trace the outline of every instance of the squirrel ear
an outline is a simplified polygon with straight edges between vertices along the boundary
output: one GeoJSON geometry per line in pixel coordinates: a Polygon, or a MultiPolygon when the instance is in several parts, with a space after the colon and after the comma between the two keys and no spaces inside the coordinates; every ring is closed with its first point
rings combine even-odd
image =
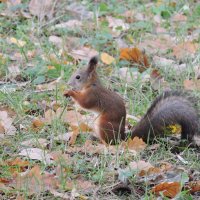
{"type": "Polygon", "coordinates": [[[96,69],[96,66],[98,62],[98,58],[99,57],[95,56],[91,58],[88,64],[88,72],[90,73],[96,69]]]}

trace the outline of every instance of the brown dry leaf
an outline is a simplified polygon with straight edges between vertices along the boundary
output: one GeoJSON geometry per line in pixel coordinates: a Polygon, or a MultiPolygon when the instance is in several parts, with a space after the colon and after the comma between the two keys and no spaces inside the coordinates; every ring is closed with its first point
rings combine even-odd
{"type": "Polygon", "coordinates": [[[38,146],[44,148],[47,146],[48,142],[46,139],[42,138],[40,138],[36,139],[38,138],[34,138],[21,142],[22,147],[23,146],[32,147],[37,147],[38,146]]]}
{"type": "Polygon", "coordinates": [[[17,195],[16,199],[14,200],[25,200],[25,197],[20,195],[17,195]]]}
{"type": "Polygon", "coordinates": [[[95,50],[88,47],[80,47],[79,49],[73,50],[69,53],[67,53],[75,59],[76,60],[80,60],[78,59],[82,60],[86,60],[87,61],[91,59],[91,57],[99,55],[97,54],[99,53],[95,50]]]}
{"type": "Polygon", "coordinates": [[[55,179],[53,175],[47,174],[42,175],[42,173],[40,167],[37,165],[31,169],[31,170],[24,174],[20,175],[17,176],[13,182],[13,186],[17,189],[25,189],[28,194],[30,195],[42,192],[47,190],[50,188],[56,188],[58,184],[57,180],[55,179]]]}
{"type": "Polygon", "coordinates": [[[51,109],[47,110],[44,114],[44,122],[48,124],[51,124],[54,119],[56,118],[56,113],[52,110],[51,109]]]}
{"type": "Polygon", "coordinates": [[[30,165],[29,161],[21,160],[23,159],[16,157],[18,158],[13,159],[15,160],[11,159],[7,160],[4,162],[6,166],[7,164],[8,168],[8,169],[11,174],[15,174],[20,172],[24,172],[29,165],[30,165]]]}
{"type": "Polygon", "coordinates": [[[74,133],[72,132],[68,132],[66,133],[57,135],[54,139],[57,141],[61,141],[68,142],[70,139],[71,141],[71,137],[72,138],[74,133]]]}
{"type": "Polygon", "coordinates": [[[198,65],[194,67],[195,77],[195,79],[200,79],[200,65],[198,65]]]}
{"type": "Polygon", "coordinates": [[[66,185],[66,187],[68,187],[70,189],[76,188],[78,190],[82,190],[86,191],[84,190],[94,189],[95,186],[92,182],[85,180],[81,177],[77,179],[72,181],[68,181],[66,185]]]}
{"type": "Polygon", "coordinates": [[[91,132],[92,130],[91,128],[84,123],[80,123],[80,125],[76,126],[70,125],[73,131],[73,133],[70,139],[69,144],[70,145],[74,145],[76,141],[77,137],[78,136],[80,132],[91,132]]]}
{"type": "Polygon", "coordinates": [[[1,121],[0,124],[0,134],[1,134],[5,133],[5,129],[1,121]]]}
{"type": "Polygon", "coordinates": [[[163,162],[161,163],[159,168],[164,172],[171,170],[173,167],[171,163],[165,162],[163,162]]]}
{"type": "Polygon", "coordinates": [[[160,195],[161,191],[163,195],[170,198],[174,198],[181,190],[181,184],[178,182],[164,182],[162,183],[161,183],[152,188],[152,192],[156,194],[156,195],[160,195]]]}
{"type": "Polygon", "coordinates": [[[63,44],[63,39],[60,37],[52,35],[53,36],[49,36],[49,42],[53,44],[58,48],[62,48],[63,44]]]}
{"type": "Polygon", "coordinates": [[[141,49],[145,49],[146,52],[148,52],[148,54],[153,54],[151,55],[155,54],[154,55],[158,53],[160,54],[164,54],[168,51],[173,48],[174,44],[174,42],[171,36],[163,36],[159,38],[155,38],[153,35],[152,38],[148,39],[145,40],[138,45],[139,48],[141,49]]]}
{"type": "Polygon", "coordinates": [[[122,60],[126,60],[131,62],[136,63],[140,65],[139,67],[139,71],[142,72],[148,68],[149,66],[148,60],[145,54],[141,52],[138,48],[121,48],[120,51],[120,59],[122,60]]]}
{"type": "Polygon", "coordinates": [[[39,130],[44,127],[44,123],[41,119],[35,118],[34,120],[33,118],[32,125],[32,129],[37,130],[39,130]]]}
{"type": "Polygon", "coordinates": [[[126,10],[128,11],[124,11],[126,12],[122,14],[125,18],[125,21],[128,23],[134,23],[132,22],[136,21],[134,17],[135,11],[133,10],[126,10]]]}
{"type": "Polygon", "coordinates": [[[82,120],[83,122],[83,116],[78,112],[74,110],[69,110],[71,111],[64,110],[63,112],[63,108],[58,108],[56,111],[56,115],[59,119],[61,115],[61,120],[66,123],[67,123],[71,126],[77,126],[79,125],[82,120]]]}
{"type": "Polygon", "coordinates": [[[194,55],[198,49],[198,44],[196,43],[192,43],[194,42],[186,41],[188,42],[181,43],[173,47],[173,52],[172,54],[178,59],[183,59],[188,56],[194,56],[194,55]]]}
{"type": "Polygon", "coordinates": [[[54,90],[56,89],[57,85],[59,85],[60,81],[61,81],[61,77],[60,77],[55,80],[49,83],[47,83],[36,85],[36,90],[39,91],[54,90]]]}
{"type": "Polygon", "coordinates": [[[13,119],[9,117],[7,112],[5,111],[0,111],[0,123],[1,131],[0,133],[2,133],[2,132],[7,135],[14,135],[16,131],[16,128],[12,125],[13,121],[13,119]]]}
{"type": "Polygon", "coordinates": [[[11,191],[13,189],[7,186],[3,183],[0,181],[0,192],[11,191]]]}
{"type": "Polygon", "coordinates": [[[43,20],[45,16],[48,16],[48,18],[51,18],[53,14],[54,11],[53,11],[55,4],[54,6],[54,1],[52,0],[31,0],[29,4],[29,9],[31,14],[38,17],[41,20],[43,20]]]}
{"type": "Polygon", "coordinates": [[[150,79],[151,87],[155,90],[160,90],[160,88],[161,88],[165,90],[170,90],[170,86],[168,82],[166,81],[165,81],[164,77],[162,77],[159,71],[160,70],[155,69],[153,70],[152,71],[150,75],[150,79]]]}
{"type": "Polygon", "coordinates": [[[135,170],[139,171],[143,170],[147,172],[149,169],[153,167],[150,163],[142,160],[138,161],[137,162],[135,161],[129,163],[129,167],[133,170],[135,170]]]}
{"type": "Polygon", "coordinates": [[[186,188],[190,190],[191,193],[199,192],[200,190],[200,180],[196,181],[193,181],[189,182],[186,186],[186,188]]]}
{"type": "Polygon", "coordinates": [[[10,79],[14,78],[20,74],[21,73],[20,69],[18,65],[10,65],[9,67],[8,65],[8,69],[9,73],[8,76],[10,79]]]}
{"type": "Polygon", "coordinates": [[[187,16],[186,16],[182,14],[178,13],[176,14],[172,17],[172,21],[175,22],[186,22],[187,20],[187,16]]]}
{"type": "Polygon", "coordinates": [[[70,196],[68,192],[64,193],[61,193],[54,189],[50,188],[49,192],[55,196],[53,197],[60,197],[62,199],[68,199],[66,200],[71,199],[71,194],[70,196]]]}
{"type": "Polygon", "coordinates": [[[162,57],[156,56],[154,56],[153,59],[155,65],[160,69],[165,69],[163,70],[167,69],[168,71],[171,70],[175,71],[177,75],[178,75],[186,70],[187,66],[185,63],[181,64],[177,64],[174,60],[168,59],[162,57]]]}
{"type": "Polygon", "coordinates": [[[160,174],[161,173],[161,169],[160,169],[156,167],[152,167],[147,170],[141,170],[139,174],[139,176],[148,176],[154,174],[160,174]]]}
{"type": "Polygon", "coordinates": [[[183,82],[184,88],[186,90],[199,90],[200,88],[200,79],[196,80],[184,80],[184,84],[183,82]]]}
{"type": "Polygon", "coordinates": [[[130,27],[130,25],[126,23],[121,19],[118,19],[110,16],[106,16],[106,20],[107,20],[109,24],[109,28],[112,28],[112,31],[114,36],[118,36],[121,32],[121,30],[128,30],[130,27]]]}
{"type": "Polygon", "coordinates": [[[50,155],[51,154],[49,154],[44,150],[37,148],[24,148],[26,149],[22,149],[19,154],[20,156],[24,156],[30,159],[37,160],[44,162],[46,164],[50,164],[52,163],[52,159],[50,155]]]}
{"type": "Polygon", "coordinates": [[[81,28],[83,24],[81,21],[73,19],[74,20],[69,20],[66,22],[58,24],[55,25],[54,28],[62,28],[69,29],[69,27],[71,31],[72,30],[77,28],[81,28]]]}
{"type": "Polygon", "coordinates": [[[104,144],[100,144],[100,142],[98,145],[94,145],[92,141],[90,140],[86,140],[85,144],[83,145],[85,146],[79,147],[75,146],[67,149],[67,153],[75,153],[80,152],[86,154],[84,153],[95,154],[102,154],[106,151],[104,150],[108,150],[104,144]]]}
{"type": "Polygon", "coordinates": [[[101,61],[106,64],[108,65],[114,62],[115,60],[115,58],[106,53],[101,53],[101,61]]]}
{"type": "Polygon", "coordinates": [[[50,153],[50,155],[54,161],[66,160],[66,161],[70,160],[70,155],[66,154],[64,154],[60,151],[54,151],[50,153]]]}
{"type": "Polygon", "coordinates": [[[81,4],[77,2],[73,2],[72,0],[72,3],[68,6],[67,7],[67,12],[68,12],[75,17],[76,17],[81,20],[86,20],[95,18],[94,17],[94,13],[90,11],[88,11],[86,5],[81,4]]]}
{"type": "Polygon", "coordinates": [[[130,150],[140,151],[145,149],[147,145],[142,139],[138,137],[134,137],[132,140],[130,137],[126,143],[122,143],[124,144],[122,145],[130,150]]]}

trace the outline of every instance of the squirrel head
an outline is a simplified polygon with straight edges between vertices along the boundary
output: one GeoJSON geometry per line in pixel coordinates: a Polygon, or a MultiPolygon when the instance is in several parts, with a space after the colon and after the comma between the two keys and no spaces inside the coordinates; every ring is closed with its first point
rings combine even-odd
{"type": "Polygon", "coordinates": [[[95,84],[98,79],[96,71],[96,67],[98,62],[98,58],[96,57],[92,57],[89,62],[87,67],[82,69],[82,68],[77,70],[71,77],[68,82],[68,85],[72,87],[72,89],[77,90],[81,90],[93,84],[95,84]]]}

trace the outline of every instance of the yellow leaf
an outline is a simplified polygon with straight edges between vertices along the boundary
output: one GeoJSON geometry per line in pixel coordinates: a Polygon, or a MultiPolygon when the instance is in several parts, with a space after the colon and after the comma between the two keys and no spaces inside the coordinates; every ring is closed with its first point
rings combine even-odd
{"type": "Polygon", "coordinates": [[[108,65],[114,62],[115,60],[115,58],[106,53],[102,53],[101,56],[101,61],[106,64],[108,65]]]}
{"type": "Polygon", "coordinates": [[[12,37],[8,40],[12,43],[15,44],[19,47],[23,47],[26,43],[27,42],[20,40],[15,39],[17,38],[12,37]]]}

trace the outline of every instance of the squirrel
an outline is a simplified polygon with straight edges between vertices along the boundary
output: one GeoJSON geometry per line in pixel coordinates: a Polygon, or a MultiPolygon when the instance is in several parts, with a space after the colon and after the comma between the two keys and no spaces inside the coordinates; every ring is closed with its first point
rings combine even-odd
{"type": "MultiPolygon", "coordinates": [[[[98,113],[98,117],[95,121],[95,131],[101,141],[111,144],[115,144],[118,140],[125,140],[127,136],[125,132],[125,128],[126,112],[124,100],[116,93],[104,87],[101,83],[96,70],[98,59],[97,57],[92,57],[89,62],[87,67],[79,69],[72,75],[67,84],[73,88],[64,92],[64,96],[70,97],[83,108],[98,113]]],[[[198,133],[199,129],[199,120],[198,113],[192,101],[181,93],[176,91],[167,91],[156,98],[146,113],[135,127],[131,131],[131,138],[137,136],[147,142],[164,135],[165,130],[167,126],[178,124],[181,126],[181,139],[184,139],[190,142],[193,140],[194,135],[198,133]]]]}

